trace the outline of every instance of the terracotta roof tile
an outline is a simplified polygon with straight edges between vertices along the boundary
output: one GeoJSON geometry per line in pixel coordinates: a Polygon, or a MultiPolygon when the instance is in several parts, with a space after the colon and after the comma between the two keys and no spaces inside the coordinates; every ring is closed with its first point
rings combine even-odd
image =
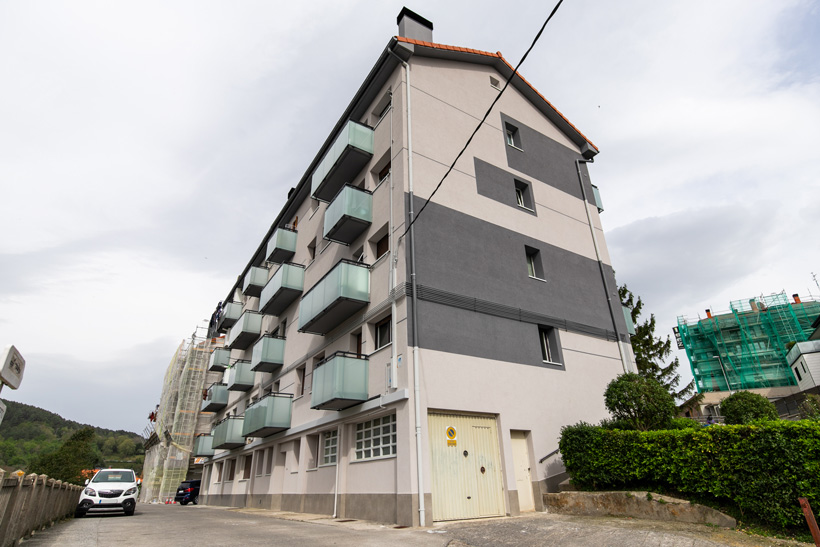
{"type": "MultiPolygon", "coordinates": [[[[395,36],[398,41],[435,49],[454,51],[479,55],[496,58],[500,59],[512,72],[515,68],[506,60],[500,52],[492,53],[484,51],[460,47],[417,40],[399,36],[395,36]]],[[[553,110],[568,124],[591,146],[597,151],[601,150],[595,145],[529,82],[519,73],[517,73],[519,77],[530,88],[553,110]]]]}

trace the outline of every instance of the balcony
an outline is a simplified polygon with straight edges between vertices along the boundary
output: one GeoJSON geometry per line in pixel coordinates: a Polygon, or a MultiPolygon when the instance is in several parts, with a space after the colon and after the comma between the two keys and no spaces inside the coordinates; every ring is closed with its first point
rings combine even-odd
{"type": "Polygon", "coordinates": [[[346,184],[334,198],[327,208],[325,214],[323,235],[325,239],[349,245],[372,224],[372,193],[346,184]]]}
{"type": "Polygon", "coordinates": [[[214,449],[228,449],[240,447],[245,445],[245,440],[242,435],[243,417],[236,417],[232,416],[225,419],[217,424],[212,431],[213,440],[212,445],[214,449]]]}
{"type": "Polygon", "coordinates": [[[244,416],[244,424],[241,433],[246,437],[265,437],[289,429],[291,425],[291,415],[293,395],[274,393],[263,398],[246,409],[244,416]]]}
{"type": "Polygon", "coordinates": [[[215,412],[225,407],[228,402],[228,390],[226,385],[221,383],[211,385],[208,389],[201,407],[201,411],[206,412],[215,412]]]}
{"type": "Polygon", "coordinates": [[[335,196],[345,183],[350,182],[365,166],[372,157],[374,149],[374,130],[351,120],[344,126],[312,175],[311,186],[311,193],[314,198],[328,203],[335,196]]]}
{"type": "Polygon", "coordinates": [[[229,375],[227,389],[231,391],[248,391],[254,386],[255,374],[251,367],[251,362],[246,360],[236,361],[229,369],[229,375]]]}
{"type": "Polygon", "coordinates": [[[369,289],[370,273],[368,265],[343,259],[301,298],[299,314],[299,331],[324,335],[369,304],[369,289]]]}
{"type": "Polygon", "coordinates": [[[243,295],[256,297],[260,296],[261,292],[268,280],[268,269],[259,267],[254,267],[252,266],[244,277],[243,286],[243,295]]]}
{"type": "Polygon", "coordinates": [[[222,312],[219,319],[218,318],[217,327],[218,331],[224,332],[224,330],[233,326],[242,314],[242,305],[237,302],[226,302],[222,308],[222,312]]]}
{"type": "Polygon", "coordinates": [[[297,238],[297,231],[287,228],[278,228],[268,241],[266,251],[267,261],[277,263],[283,263],[291,258],[295,254],[297,238]]]}
{"type": "Polygon", "coordinates": [[[210,355],[208,370],[220,372],[225,370],[229,366],[230,350],[225,348],[216,348],[210,355]]]}
{"type": "Polygon", "coordinates": [[[313,383],[311,399],[311,408],[322,410],[342,410],[363,402],[368,399],[368,383],[369,363],[368,359],[359,357],[355,354],[342,352],[337,352],[324,361],[318,364],[313,373],[313,383]]]}
{"type": "Polygon", "coordinates": [[[202,434],[195,438],[193,453],[194,456],[213,456],[215,452],[213,446],[213,436],[202,434]]]}
{"type": "Polygon", "coordinates": [[[263,314],[278,316],[302,294],[304,286],[304,266],[296,264],[283,263],[269,281],[261,292],[259,309],[263,314]]]}
{"type": "Polygon", "coordinates": [[[593,195],[594,201],[599,213],[602,213],[604,210],[601,199],[600,192],[597,186],[592,185],[593,195]]]}
{"type": "Polygon", "coordinates": [[[226,344],[232,349],[245,349],[260,336],[263,315],[255,312],[245,311],[230,330],[227,337],[226,344]]]}
{"type": "Polygon", "coordinates": [[[253,348],[251,360],[251,370],[258,372],[272,372],[284,364],[284,359],[285,339],[280,337],[264,336],[256,342],[253,348]]]}

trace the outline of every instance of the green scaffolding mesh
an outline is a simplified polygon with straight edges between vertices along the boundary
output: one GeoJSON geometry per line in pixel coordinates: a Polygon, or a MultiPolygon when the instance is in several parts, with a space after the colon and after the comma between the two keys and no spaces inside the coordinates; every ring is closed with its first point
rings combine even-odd
{"type": "Polygon", "coordinates": [[[813,300],[790,302],[785,292],[730,302],[730,311],[692,321],[681,315],[677,320],[680,337],[686,351],[699,392],[790,386],[797,384],[786,358],[788,352],[793,343],[807,340],[813,330],[811,324],[820,314],[820,302],[813,300]]]}

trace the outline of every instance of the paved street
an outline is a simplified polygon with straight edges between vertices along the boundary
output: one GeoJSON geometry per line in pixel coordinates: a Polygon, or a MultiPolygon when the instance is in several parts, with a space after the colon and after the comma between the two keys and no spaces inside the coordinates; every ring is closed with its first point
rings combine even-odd
{"type": "Polygon", "coordinates": [[[379,546],[386,545],[470,547],[509,546],[605,547],[610,546],[714,547],[723,546],[747,547],[793,546],[806,544],[752,537],[742,533],[703,526],[625,519],[578,517],[538,513],[523,517],[440,524],[431,529],[401,529],[369,522],[332,520],[324,516],[193,506],[139,504],[135,516],[126,517],[121,514],[95,514],[61,523],[25,541],[23,547],[69,546],[90,547],[125,546],[176,547],[183,545],[231,546],[238,545],[294,545],[379,546]]]}

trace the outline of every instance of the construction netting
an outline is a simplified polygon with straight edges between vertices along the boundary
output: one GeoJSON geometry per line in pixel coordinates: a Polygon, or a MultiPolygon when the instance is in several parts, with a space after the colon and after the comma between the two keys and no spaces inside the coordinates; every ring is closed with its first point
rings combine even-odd
{"type": "Polygon", "coordinates": [[[730,312],[715,314],[707,313],[707,317],[692,321],[683,316],[678,317],[678,329],[681,341],[686,351],[699,392],[775,387],[797,385],[786,357],[791,346],[795,343],[807,340],[813,330],[811,325],[820,314],[820,301],[796,298],[792,303],[784,292],[775,294],[730,302],[730,312]]]}

